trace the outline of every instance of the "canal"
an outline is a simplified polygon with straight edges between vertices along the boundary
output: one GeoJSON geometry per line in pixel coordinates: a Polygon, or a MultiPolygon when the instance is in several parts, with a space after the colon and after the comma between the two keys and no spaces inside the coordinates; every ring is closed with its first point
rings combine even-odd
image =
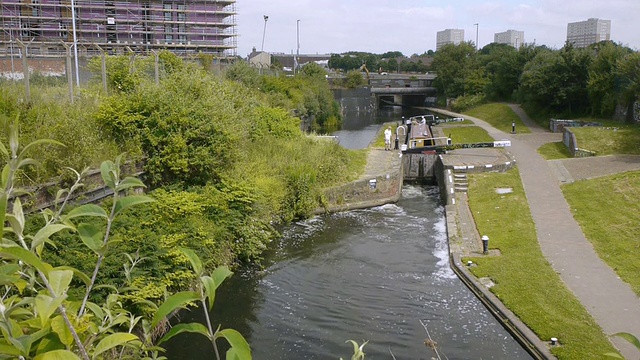
{"type": "MultiPolygon", "coordinates": [[[[437,187],[404,185],[399,203],[367,209],[322,216],[289,225],[282,230],[283,237],[272,244],[265,256],[262,269],[241,269],[219,289],[213,313],[214,323],[240,331],[248,339],[255,359],[329,359],[350,358],[352,351],[346,340],[369,341],[364,349],[368,359],[430,359],[437,354],[425,345],[428,331],[444,359],[530,359],[528,355],[453,273],[449,265],[444,210],[440,202],[437,187]]],[[[358,147],[356,141],[368,144],[382,122],[393,121],[412,114],[395,107],[379,111],[367,111],[369,121],[351,127],[347,111],[345,127],[338,134],[347,147],[358,147]]],[[[182,334],[168,345],[168,359],[214,359],[210,343],[204,337],[182,334]]],[[[181,313],[182,321],[202,321],[201,310],[181,313]]]]}

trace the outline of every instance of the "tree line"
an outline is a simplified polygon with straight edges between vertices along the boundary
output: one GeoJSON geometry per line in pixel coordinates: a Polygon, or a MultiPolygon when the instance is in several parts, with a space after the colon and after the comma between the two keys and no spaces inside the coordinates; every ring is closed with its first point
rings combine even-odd
{"type": "Polygon", "coordinates": [[[521,103],[533,114],[556,116],[586,116],[611,118],[619,107],[626,110],[627,120],[632,121],[633,103],[640,98],[640,53],[622,45],[609,41],[604,41],[585,48],[575,48],[569,43],[559,50],[533,44],[526,44],[517,49],[506,44],[491,43],[477,52],[472,42],[464,42],[457,45],[447,44],[435,53],[431,69],[438,73],[434,85],[443,99],[452,99],[454,109],[459,110],[487,101],[516,101],[521,103]]]}

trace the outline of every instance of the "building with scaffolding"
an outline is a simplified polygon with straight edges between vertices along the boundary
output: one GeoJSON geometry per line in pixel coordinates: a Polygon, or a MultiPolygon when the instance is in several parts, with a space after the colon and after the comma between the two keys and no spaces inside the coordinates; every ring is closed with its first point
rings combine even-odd
{"type": "Polygon", "coordinates": [[[236,56],[236,0],[0,0],[0,21],[2,28],[0,35],[0,57],[12,56],[20,50],[16,44],[21,41],[27,48],[29,56],[43,57],[64,55],[67,48],[75,42],[81,55],[87,55],[99,49],[109,54],[121,54],[127,52],[147,54],[151,51],[168,50],[182,56],[201,53],[223,58],[236,56]]]}

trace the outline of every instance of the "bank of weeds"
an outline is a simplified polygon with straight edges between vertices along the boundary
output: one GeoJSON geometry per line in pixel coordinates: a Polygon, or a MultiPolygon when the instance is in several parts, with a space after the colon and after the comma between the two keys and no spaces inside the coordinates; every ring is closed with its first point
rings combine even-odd
{"type": "Polygon", "coordinates": [[[571,292],[563,284],[561,280],[544,257],[538,243],[535,228],[518,171],[514,169],[504,173],[492,173],[474,174],[470,176],[469,203],[479,232],[490,237],[490,248],[500,250],[501,255],[494,257],[476,257],[471,259],[478,265],[471,269],[476,277],[490,277],[496,285],[490,289],[494,294],[543,340],[548,340],[552,337],[558,338],[562,346],[552,348],[552,352],[560,359],[600,359],[605,352],[616,352],[601,329],[571,292]],[[514,192],[507,194],[496,194],[496,188],[511,188],[514,192]]]}

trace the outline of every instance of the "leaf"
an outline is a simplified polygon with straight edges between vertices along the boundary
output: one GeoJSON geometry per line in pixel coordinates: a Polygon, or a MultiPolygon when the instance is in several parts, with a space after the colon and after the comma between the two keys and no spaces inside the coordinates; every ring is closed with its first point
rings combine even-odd
{"type": "Polygon", "coordinates": [[[21,279],[19,274],[20,266],[14,263],[12,264],[7,264],[0,267],[0,285],[10,285],[21,279]]]}
{"type": "Polygon", "coordinates": [[[41,325],[44,328],[48,320],[51,316],[62,303],[65,300],[66,296],[61,296],[56,298],[46,295],[41,294],[36,296],[35,301],[36,308],[40,319],[41,325]]]}
{"type": "Polygon", "coordinates": [[[20,157],[28,151],[28,149],[34,146],[42,144],[57,145],[62,146],[66,146],[62,143],[54,140],[48,139],[40,139],[32,142],[25,146],[22,150],[19,156],[20,157]]]}
{"type": "Polygon", "coordinates": [[[619,337],[624,339],[633,345],[639,350],[640,350],[640,340],[633,335],[629,333],[624,332],[620,332],[612,335],[613,336],[619,337]]]}
{"type": "Polygon", "coordinates": [[[145,203],[153,202],[155,200],[147,196],[139,195],[133,195],[117,199],[115,210],[115,215],[132,206],[133,206],[145,203]]]}
{"type": "Polygon", "coordinates": [[[99,255],[103,247],[104,235],[100,229],[95,226],[91,224],[87,224],[83,223],[78,226],[78,234],[85,245],[97,254],[99,255]]]}
{"type": "Polygon", "coordinates": [[[52,266],[40,260],[36,255],[29,251],[20,247],[15,247],[10,247],[0,248],[0,255],[7,256],[23,261],[25,263],[34,267],[46,275],[52,270],[52,266]]]}
{"type": "Polygon", "coordinates": [[[70,270],[56,270],[49,271],[48,279],[55,296],[59,297],[65,294],[68,288],[73,276],[73,272],[70,270]]]}
{"type": "Polygon", "coordinates": [[[78,277],[81,280],[87,285],[89,285],[91,281],[89,277],[81,271],[72,267],[68,266],[59,266],[54,269],[55,270],[68,270],[72,271],[74,275],[78,277]]]}
{"type": "Polygon", "coordinates": [[[216,332],[214,340],[218,338],[223,337],[227,340],[236,353],[235,355],[239,357],[239,359],[244,360],[248,360],[252,358],[251,354],[251,350],[249,345],[243,336],[237,331],[233,329],[225,329],[216,332]]]}
{"type": "Polygon", "coordinates": [[[62,218],[66,220],[82,216],[99,217],[108,218],[106,211],[101,207],[97,205],[93,204],[86,204],[75,208],[62,218]]]}
{"type": "Polygon", "coordinates": [[[207,328],[203,324],[197,323],[188,323],[184,324],[182,323],[172,327],[170,331],[165,334],[158,342],[157,345],[159,345],[166,341],[170,340],[170,339],[179,334],[187,332],[188,333],[197,333],[202,335],[208,338],[211,336],[207,328]]]}
{"type": "Polygon", "coordinates": [[[23,211],[23,208],[21,203],[20,198],[16,198],[13,205],[13,215],[18,224],[19,231],[16,231],[16,229],[14,226],[14,230],[16,233],[21,235],[24,230],[25,223],[25,219],[23,211]]]}
{"type": "Polygon", "coordinates": [[[99,319],[103,319],[105,315],[101,307],[96,304],[91,302],[87,302],[86,306],[87,308],[88,309],[93,312],[95,316],[99,319]]]}
{"type": "Polygon", "coordinates": [[[92,358],[96,359],[101,354],[106,351],[115,347],[123,345],[127,343],[135,340],[139,340],[138,336],[128,333],[115,333],[110,335],[109,335],[100,341],[95,348],[92,358]]]}
{"type": "Polygon", "coordinates": [[[205,289],[205,292],[208,302],[207,301],[208,306],[207,306],[210,311],[213,307],[215,300],[215,296],[217,287],[214,280],[211,277],[207,276],[202,276],[201,278],[201,282],[202,282],[205,289]]]}
{"type": "Polygon", "coordinates": [[[7,149],[3,143],[1,141],[0,143],[0,153],[4,156],[4,160],[7,161],[9,160],[9,153],[7,149]]]}
{"type": "Polygon", "coordinates": [[[74,339],[62,316],[57,316],[52,319],[51,324],[52,329],[57,335],[60,340],[64,345],[69,346],[74,342],[74,339]]]}
{"type": "Polygon", "coordinates": [[[73,229],[71,226],[62,224],[47,224],[38,231],[33,237],[31,245],[31,249],[35,248],[49,239],[50,236],[62,230],[67,229],[73,229]]]}
{"type": "Polygon", "coordinates": [[[224,280],[233,274],[226,266],[220,266],[215,269],[211,275],[211,276],[215,282],[216,286],[216,288],[220,286],[224,280]]]}
{"type": "Polygon", "coordinates": [[[151,328],[155,328],[160,321],[170,314],[175,310],[183,306],[187,303],[196,301],[200,299],[199,295],[194,292],[180,292],[170,296],[158,309],[155,314],[151,324],[151,328]]]}
{"type": "Polygon", "coordinates": [[[28,165],[32,165],[36,166],[38,164],[36,160],[30,158],[26,158],[19,161],[18,165],[15,167],[18,169],[22,168],[28,165]]]}
{"type": "Polygon", "coordinates": [[[184,253],[184,254],[189,260],[190,261],[193,268],[197,275],[201,274],[203,269],[201,260],[200,259],[196,253],[192,250],[187,248],[180,248],[180,251],[184,253]]]}
{"type": "Polygon", "coordinates": [[[106,186],[112,189],[115,189],[116,185],[115,186],[116,179],[114,178],[112,170],[115,168],[115,164],[111,161],[107,160],[102,162],[100,168],[102,179],[106,186]]]}
{"type": "Polygon", "coordinates": [[[141,187],[146,187],[146,186],[142,181],[137,178],[133,177],[127,177],[119,183],[116,188],[116,191],[122,191],[130,188],[141,187]]]}
{"type": "MultiPolygon", "coordinates": [[[[0,194],[0,239],[2,239],[4,234],[4,226],[7,207],[7,202],[8,200],[7,193],[3,191],[0,194]]],[[[6,186],[6,182],[4,180],[5,175],[3,171],[3,185],[6,186]]],[[[8,165],[4,167],[6,168],[8,165]]]]}
{"type": "Polygon", "coordinates": [[[67,350],[56,350],[41,354],[35,357],[34,360],[80,360],[80,358],[72,352],[67,350]]]}
{"type": "Polygon", "coordinates": [[[12,355],[16,357],[20,355],[20,351],[15,347],[7,344],[0,344],[0,354],[7,355],[12,355]]]}

